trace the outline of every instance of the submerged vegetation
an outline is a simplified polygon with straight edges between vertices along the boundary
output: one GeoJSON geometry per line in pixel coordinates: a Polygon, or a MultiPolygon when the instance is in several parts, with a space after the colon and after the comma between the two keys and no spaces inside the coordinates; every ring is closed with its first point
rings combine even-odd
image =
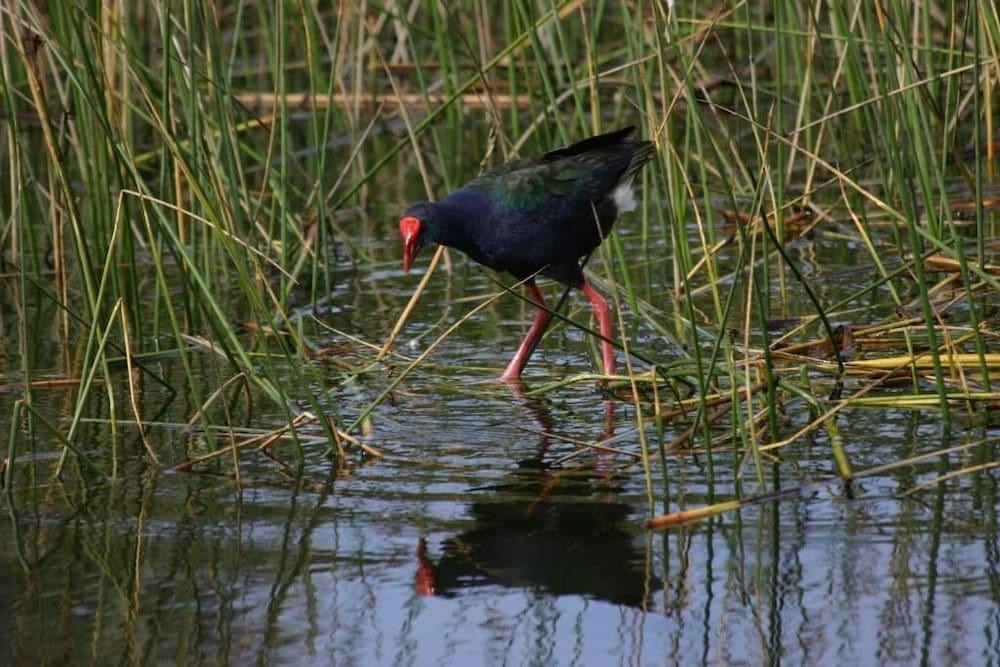
{"type": "MultiPolygon", "coordinates": [[[[632,123],[659,147],[653,166],[642,173],[640,205],[588,264],[589,278],[612,296],[627,373],[615,378],[572,374],[525,386],[525,401],[602,383],[595,411],[611,393],[628,414],[601,442],[572,445],[557,461],[602,448],[643,462],[652,515],[686,507],[671,496],[671,459],[701,456],[709,477],[706,508],[652,519],[661,526],[786,492],[780,473],[802,447],[828,447],[831,478],[852,479],[938,457],[944,462],[903,490],[975,477],[998,464],[995,410],[1000,401],[1000,195],[998,187],[1000,16],[994,2],[645,3],[641,2],[279,3],[46,3],[12,0],[0,8],[0,229],[3,419],[11,425],[4,474],[8,492],[20,474],[114,477],[127,458],[185,470],[214,466],[240,480],[240,458],[257,449],[293,467],[323,453],[339,468],[362,456],[392,454],[392,443],[375,445],[382,410],[419,370],[441,385],[496,376],[500,369],[469,356],[467,369],[434,365],[435,351],[480,311],[515,297],[500,283],[492,293],[440,304],[441,321],[420,331],[418,351],[397,344],[427,284],[467,260],[438,251],[422,279],[396,285],[416,294],[407,307],[361,327],[356,320],[384,301],[378,289],[347,294],[349,272],[384,274],[399,267],[394,215],[400,202],[441,196],[489,165],[632,123]],[[963,433],[963,441],[915,452],[875,471],[852,463],[852,449],[878,444],[844,442],[838,423],[860,409],[933,412],[944,433],[963,433]],[[715,476],[729,480],[724,501],[712,492],[715,476]],[[373,304],[342,317],[338,302],[373,304]],[[186,434],[178,446],[162,446],[167,432],[186,434]],[[30,454],[51,448],[60,453],[57,463],[30,454]]],[[[574,307],[548,337],[584,332],[596,346],[592,324],[574,307]]]]}

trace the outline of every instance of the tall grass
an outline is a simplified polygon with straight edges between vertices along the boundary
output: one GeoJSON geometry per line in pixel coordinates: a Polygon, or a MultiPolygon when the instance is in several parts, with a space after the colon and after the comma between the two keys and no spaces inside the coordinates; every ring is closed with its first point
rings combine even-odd
{"type": "MultiPolygon", "coordinates": [[[[900,401],[932,396],[943,423],[996,397],[997,303],[996,84],[1000,66],[1000,18],[993,2],[974,2],[664,3],[541,1],[433,3],[129,3],[46,3],[12,0],[0,10],[3,280],[0,301],[10,346],[3,378],[23,394],[9,408],[17,432],[55,438],[67,457],[81,458],[79,431],[95,408],[113,434],[142,436],[154,416],[143,396],[153,382],[183,393],[208,449],[223,454],[268,441],[266,431],[238,435],[261,397],[291,425],[271,434],[295,439],[304,422],[321,424],[330,453],[343,453],[399,378],[369,404],[342,414],[310,389],[324,334],[309,314],[342,331],[353,326],[322,314],[341,278],[334,258],[344,249],[363,271],[378,264],[363,214],[383,201],[440,195],[488,165],[627,123],[636,124],[659,145],[658,162],[642,174],[642,211],[608,242],[590,272],[613,292],[624,321],[622,345],[633,355],[627,379],[631,401],[650,404],[627,437],[646,443],[649,424],[665,485],[675,451],[701,451],[712,481],[715,465],[752,463],[757,494],[774,482],[773,451],[824,431],[841,476],[851,476],[849,456],[837,442],[836,415],[865,401],[894,402],[883,381],[903,371],[910,381],[900,401]],[[866,266],[848,279],[829,276],[842,257],[810,257],[834,238],[858,250],[866,266]],[[54,422],[36,407],[54,379],[71,381],[72,398],[54,422]],[[851,362],[857,356],[893,358],[891,367],[874,371],[851,362]],[[56,353],[41,360],[31,347],[42,338],[56,353]],[[644,343],[646,330],[676,347],[644,343]],[[806,424],[788,417],[801,409],[811,416],[806,424]]],[[[333,359],[331,372],[342,381],[376,369],[393,341],[374,341],[368,365],[333,359]]],[[[153,441],[141,439],[150,461],[165,459],[153,441]]],[[[92,465],[114,475],[118,453],[92,465]]],[[[376,235],[393,236],[389,220],[378,220],[376,235]]]]}

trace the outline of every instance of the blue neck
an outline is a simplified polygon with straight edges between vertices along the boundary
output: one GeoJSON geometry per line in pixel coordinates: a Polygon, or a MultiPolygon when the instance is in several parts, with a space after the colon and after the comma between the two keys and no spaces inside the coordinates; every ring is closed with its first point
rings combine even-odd
{"type": "Polygon", "coordinates": [[[435,204],[438,221],[433,240],[440,244],[455,247],[466,252],[474,250],[482,240],[481,236],[487,227],[486,223],[492,211],[488,197],[483,193],[464,188],[456,191],[435,204]]]}

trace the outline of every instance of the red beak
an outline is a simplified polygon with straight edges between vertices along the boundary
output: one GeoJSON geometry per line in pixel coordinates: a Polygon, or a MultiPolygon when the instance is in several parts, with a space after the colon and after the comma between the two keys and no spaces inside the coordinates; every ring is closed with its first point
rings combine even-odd
{"type": "Polygon", "coordinates": [[[418,218],[410,216],[401,218],[399,224],[400,235],[404,244],[403,265],[404,272],[408,273],[414,260],[422,247],[419,240],[422,224],[418,218]]]}

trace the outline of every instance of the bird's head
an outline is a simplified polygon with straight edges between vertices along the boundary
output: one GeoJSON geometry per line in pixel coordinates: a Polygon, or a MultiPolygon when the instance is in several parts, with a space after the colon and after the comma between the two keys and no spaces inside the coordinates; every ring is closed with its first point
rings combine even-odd
{"type": "Polygon", "coordinates": [[[399,229],[404,248],[403,261],[403,271],[408,273],[414,260],[422,248],[431,238],[431,234],[435,224],[434,210],[430,204],[425,202],[412,206],[405,211],[399,221],[399,229]]]}

